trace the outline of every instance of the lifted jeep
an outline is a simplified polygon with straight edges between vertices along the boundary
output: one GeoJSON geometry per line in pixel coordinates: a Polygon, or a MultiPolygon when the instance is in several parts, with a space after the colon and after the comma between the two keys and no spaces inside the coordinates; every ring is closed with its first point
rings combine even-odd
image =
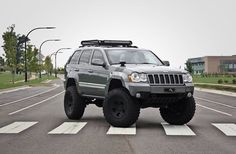
{"type": "Polygon", "coordinates": [[[153,107],[160,108],[160,113],[163,119],[170,124],[180,125],[188,123],[194,115],[196,106],[193,96],[194,88],[191,75],[187,72],[183,70],[175,69],[165,65],[154,53],[149,50],[143,49],[133,46],[131,41],[117,40],[89,40],[81,42],[81,45],[70,58],[65,66],[65,81],[64,85],[66,90],[64,100],[64,107],[66,115],[70,119],[80,119],[83,115],[86,105],[91,104],[95,104],[99,107],[103,107],[103,111],[106,121],[115,127],[129,127],[137,121],[141,108],[153,107]]]}

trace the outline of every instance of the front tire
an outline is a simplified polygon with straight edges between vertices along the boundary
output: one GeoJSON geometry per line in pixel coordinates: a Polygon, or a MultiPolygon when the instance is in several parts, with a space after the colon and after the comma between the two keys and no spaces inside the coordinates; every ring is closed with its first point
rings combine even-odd
{"type": "Polygon", "coordinates": [[[139,116],[140,110],[140,106],[130,95],[125,89],[121,88],[117,89],[114,89],[109,92],[107,97],[105,99],[103,106],[103,111],[106,121],[115,127],[128,127],[135,123],[137,120],[139,116]]]}
{"type": "Polygon", "coordinates": [[[65,93],[64,100],[64,109],[66,114],[69,119],[75,119],[73,120],[81,119],[81,118],[83,115],[86,105],[83,99],[84,98],[81,98],[78,94],[77,90],[75,86],[71,86],[67,88],[65,93]]]}
{"type": "Polygon", "coordinates": [[[160,108],[160,113],[163,119],[170,124],[177,125],[182,125],[188,123],[193,117],[195,113],[196,106],[195,101],[193,97],[189,97],[191,98],[185,98],[179,101],[169,105],[167,108],[160,108]]]}

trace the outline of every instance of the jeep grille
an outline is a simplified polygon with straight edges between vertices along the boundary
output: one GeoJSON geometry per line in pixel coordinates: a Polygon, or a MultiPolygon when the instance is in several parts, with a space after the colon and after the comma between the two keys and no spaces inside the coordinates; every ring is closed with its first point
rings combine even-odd
{"type": "Polygon", "coordinates": [[[150,85],[182,85],[184,84],[183,79],[183,78],[182,74],[150,74],[149,73],[148,78],[150,85]]]}

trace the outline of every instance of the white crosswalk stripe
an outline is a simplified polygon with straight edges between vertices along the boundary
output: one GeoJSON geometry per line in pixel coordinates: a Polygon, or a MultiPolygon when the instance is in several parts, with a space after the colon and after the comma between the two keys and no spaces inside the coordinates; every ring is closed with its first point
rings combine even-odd
{"type": "Polygon", "coordinates": [[[108,135],[135,135],[136,133],[136,125],[132,125],[131,127],[126,128],[116,127],[110,126],[109,130],[107,132],[108,135]]]}
{"type": "Polygon", "coordinates": [[[236,124],[230,123],[212,123],[212,125],[219,129],[221,131],[227,136],[236,136],[236,124]]]}
{"type": "MultiPolygon", "coordinates": [[[[60,125],[49,132],[47,133],[50,134],[76,134],[78,133],[86,126],[87,122],[65,122],[60,125]]],[[[166,135],[169,136],[195,136],[196,134],[192,131],[190,127],[186,125],[171,125],[167,123],[161,123],[161,125],[162,125],[166,135]]],[[[0,134],[16,134],[28,129],[29,128],[38,123],[37,121],[27,121],[29,122],[23,121],[18,121],[2,127],[0,129],[0,134]]],[[[117,127],[110,126],[110,127],[106,133],[108,135],[136,135],[136,124],[135,124],[130,127],[127,128],[117,127]]],[[[218,129],[222,132],[227,136],[236,136],[236,124],[232,123],[212,123],[213,126],[218,129]]]]}
{"type": "Polygon", "coordinates": [[[39,122],[15,122],[13,123],[8,125],[1,128],[0,129],[0,134],[14,134],[19,133],[29,128],[39,122]]]}
{"type": "Polygon", "coordinates": [[[88,123],[86,122],[65,122],[59,126],[51,131],[47,133],[50,134],[76,134],[88,123]]]}
{"type": "Polygon", "coordinates": [[[195,136],[196,134],[186,125],[170,125],[166,123],[161,123],[165,131],[166,135],[170,135],[181,136],[195,136]]]}

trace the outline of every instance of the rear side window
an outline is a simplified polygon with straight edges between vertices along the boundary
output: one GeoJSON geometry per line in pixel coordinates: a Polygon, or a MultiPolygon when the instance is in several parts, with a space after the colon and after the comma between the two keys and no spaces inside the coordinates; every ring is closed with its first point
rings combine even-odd
{"type": "Polygon", "coordinates": [[[92,51],[93,50],[88,49],[90,50],[84,50],[80,58],[79,64],[80,63],[89,63],[92,51]]]}
{"type": "Polygon", "coordinates": [[[78,64],[80,53],[81,55],[81,50],[79,50],[75,52],[72,57],[70,61],[70,64],[78,64]]]}

